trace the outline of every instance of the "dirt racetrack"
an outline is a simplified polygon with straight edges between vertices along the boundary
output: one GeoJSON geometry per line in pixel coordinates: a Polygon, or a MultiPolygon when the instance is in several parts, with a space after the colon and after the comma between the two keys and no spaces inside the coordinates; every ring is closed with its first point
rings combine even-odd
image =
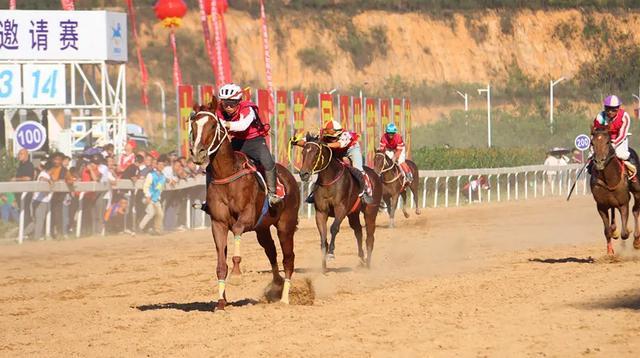
{"type": "Polygon", "coordinates": [[[217,297],[213,243],[207,231],[175,233],[161,237],[112,237],[0,246],[0,356],[238,356],[321,357],[337,356],[362,357],[375,356],[566,356],[637,357],[640,352],[640,255],[633,251],[631,241],[614,245],[620,256],[608,261],[600,221],[590,197],[580,197],[567,203],[557,198],[425,211],[422,216],[397,220],[398,228],[388,230],[386,215],[380,216],[372,270],[357,267],[355,239],[344,223],[336,244],[336,260],[330,263],[331,271],[325,275],[319,273],[319,245],[317,232],[311,221],[302,220],[296,238],[296,273],[293,286],[299,289],[308,277],[317,293],[313,305],[284,305],[263,303],[262,292],[270,280],[268,261],[251,233],[243,238],[243,284],[228,287],[228,297],[232,304],[225,313],[213,313],[211,301],[217,297]]]}

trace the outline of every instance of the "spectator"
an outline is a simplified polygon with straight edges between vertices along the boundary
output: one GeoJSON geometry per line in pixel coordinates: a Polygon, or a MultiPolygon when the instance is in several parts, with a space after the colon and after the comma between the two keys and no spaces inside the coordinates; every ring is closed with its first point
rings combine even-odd
{"type": "Polygon", "coordinates": [[[15,199],[15,195],[12,193],[0,193],[0,216],[3,222],[18,222],[19,218],[18,206],[15,199]]]}
{"type": "MultiPolygon", "coordinates": [[[[122,230],[129,231],[127,228],[135,228],[134,219],[129,208],[133,207],[137,214],[145,210],[139,203],[141,202],[139,196],[145,197],[144,196],[136,193],[142,191],[136,190],[124,190],[117,193],[119,196],[124,197],[127,202],[127,207],[125,218],[126,227],[122,230]]],[[[127,179],[135,182],[140,176],[140,171],[139,166],[143,165],[144,159],[141,155],[136,155],[134,163],[128,166],[120,176],[121,179],[127,179]]]]}
{"type": "Polygon", "coordinates": [[[135,141],[129,140],[125,146],[125,152],[121,154],[118,161],[117,170],[117,174],[123,173],[129,166],[135,162],[135,158],[136,156],[134,152],[136,145],[135,141]]]}
{"type": "Polygon", "coordinates": [[[150,155],[145,155],[143,163],[139,166],[140,173],[139,173],[141,178],[146,178],[146,175],[150,173],[153,169],[153,157],[150,155]]]}
{"type": "MultiPolygon", "coordinates": [[[[565,151],[561,148],[556,147],[550,150],[547,157],[544,162],[544,166],[564,166],[568,164],[568,160],[564,155],[565,151]]],[[[552,194],[555,194],[555,184],[558,177],[558,172],[555,170],[547,170],[545,173],[549,184],[551,188],[552,194]]]]}
{"type": "MultiPolygon", "coordinates": [[[[52,194],[50,201],[51,209],[51,233],[54,238],[61,236],[67,236],[69,228],[69,205],[65,206],[64,203],[68,193],[64,192],[56,192],[52,194]]],[[[70,171],[63,164],[65,160],[65,155],[60,152],[54,152],[50,158],[52,165],[50,171],[51,181],[63,181],[70,186],[77,180],[72,176],[70,171]]]]}
{"type": "Polygon", "coordinates": [[[163,174],[163,171],[165,167],[165,162],[161,160],[157,162],[157,167],[146,176],[143,190],[145,195],[146,210],[146,214],[140,223],[139,227],[141,231],[143,231],[151,219],[154,219],[154,228],[151,234],[160,235],[163,230],[163,217],[164,215],[161,203],[161,196],[165,186],[166,180],[163,174]]]}
{"type": "MultiPolygon", "coordinates": [[[[82,226],[84,229],[84,233],[89,235],[94,234],[97,228],[95,225],[96,221],[95,218],[96,212],[95,207],[98,196],[96,192],[85,192],[83,201],[79,205],[83,212],[82,221],[82,226]]],[[[81,179],[84,182],[99,182],[101,175],[98,169],[98,164],[103,160],[101,155],[97,154],[92,156],[82,172],[81,179]]]]}
{"type": "Polygon", "coordinates": [[[113,202],[107,209],[104,215],[104,218],[106,230],[107,233],[116,234],[122,233],[126,231],[125,226],[126,215],[128,210],[128,202],[123,196],[113,202]]]}
{"type": "MultiPolygon", "coordinates": [[[[44,238],[45,230],[46,218],[50,201],[51,201],[52,194],[51,190],[46,192],[36,192],[33,197],[34,229],[34,239],[41,240],[44,238]]],[[[36,181],[47,182],[51,185],[54,183],[52,179],[51,172],[53,165],[53,161],[48,161],[44,166],[43,170],[39,174],[36,181]]]]}
{"type": "MultiPolygon", "coordinates": [[[[111,190],[104,192],[98,192],[96,202],[94,208],[94,225],[97,233],[102,233],[104,226],[103,216],[108,205],[111,195],[111,190]]],[[[100,157],[97,169],[100,175],[98,180],[101,184],[105,184],[108,186],[115,183],[116,178],[111,169],[115,169],[115,162],[113,157],[107,157],[106,160],[100,157]]]]}
{"type": "Polygon", "coordinates": [[[480,177],[470,181],[469,183],[465,184],[462,191],[463,195],[469,199],[469,190],[471,193],[471,198],[469,201],[479,201],[479,190],[487,190],[491,188],[486,177],[481,175],[480,177]]]}
{"type": "Polygon", "coordinates": [[[583,158],[583,152],[579,150],[574,148],[572,151],[572,156],[570,162],[570,163],[575,164],[580,164],[584,163],[583,158]]]}
{"type": "MultiPolygon", "coordinates": [[[[32,181],[35,179],[36,175],[35,167],[30,160],[29,153],[26,149],[20,149],[18,152],[18,157],[19,163],[15,175],[12,179],[12,181],[32,181]]],[[[26,192],[24,198],[25,207],[24,208],[24,224],[25,226],[31,223],[31,203],[33,195],[31,192],[26,192]]],[[[23,193],[16,193],[16,199],[19,209],[20,207],[23,193]]]]}
{"type": "Polygon", "coordinates": [[[102,148],[102,153],[101,153],[104,159],[110,158],[114,158],[114,145],[110,143],[105,145],[102,148]]]}

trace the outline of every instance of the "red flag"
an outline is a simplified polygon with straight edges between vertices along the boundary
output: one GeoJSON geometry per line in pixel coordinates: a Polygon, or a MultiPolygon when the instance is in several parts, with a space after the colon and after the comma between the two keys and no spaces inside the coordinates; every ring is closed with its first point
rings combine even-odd
{"type": "Polygon", "coordinates": [[[353,100],[353,131],[359,134],[362,134],[363,128],[363,113],[362,109],[363,109],[362,99],[359,97],[354,97],[353,100]]]}
{"type": "Polygon", "coordinates": [[[227,36],[226,27],[224,19],[224,14],[227,10],[228,4],[226,0],[218,0],[217,6],[217,10],[219,18],[221,33],[222,59],[223,69],[224,76],[227,82],[232,82],[231,70],[229,54],[227,43],[227,36]]]}
{"type": "Polygon", "coordinates": [[[64,10],[68,10],[70,11],[75,10],[74,0],[61,0],[61,5],[63,9],[64,10]]]}
{"type": "MultiPolygon", "coordinates": [[[[267,23],[266,15],[264,5],[264,1],[260,0],[261,22],[261,26],[263,45],[264,57],[265,65],[266,83],[271,95],[274,92],[273,87],[272,72],[270,51],[269,44],[268,30],[267,23]]],[[[271,106],[269,108],[269,112],[272,113],[274,112],[271,106]]],[[[270,101],[271,103],[274,101],[270,101]]]]}
{"type": "Polygon", "coordinates": [[[345,95],[339,95],[339,108],[340,114],[339,116],[341,124],[345,130],[352,130],[352,127],[350,119],[351,115],[350,114],[350,97],[345,95]]]}
{"type": "Polygon", "coordinates": [[[365,99],[366,127],[366,161],[369,165],[373,164],[374,155],[377,148],[377,144],[379,139],[376,135],[377,119],[377,112],[376,103],[375,99],[367,98],[365,99]]]}
{"type": "MultiPolygon", "coordinates": [[[[203,34],[205,43],[205,47],[208,55],[210,64],[212,68],[215,77],[217,72],[216,69],[216,65],[214,60],[215,56],[213,48],[211,41],[209,27],[207,17],[207,9],[205,8],[205,4],[206,0],[199,0],[200,14],[201,22],[203,30],[203,34]]],[[[211,8],[209,7],[208,11],[211,12],[211,8]]]]}
{"type": "Polygon", "coordinates": [[[142,95],[142,102],[145,107],[148,107],[149,100],[148,99],[148,74],[142,55],[137,30],[135,9],[133,5],[133,0],[127,0],[128,11],[132,26],[132,30],[135,44],[140,73],[141,73],[142,95]]]}
{"type": "Polygon", "coordinates": [[[193,86],[187,85],[181,85],[176,87],[179,121],[179,141],[180,155],[187,157],[189,152],[189,118],[194,104],[193,101],[193,86]]]}
{"type": "Polygon", "coordinates": [[[216,84],[218,88],[227,83],[227,79],[225,77],[223,69],[224,67],[223,55],[222,40],[222,36],[217,6],[217,0],[211,0],[211,5],[212,9],[211,14],[214,38],[215,60],[215,67],[217,71],[216,76],[216,84]]]}
{"type": "Polygon", "coordinates": [[[175,34],[172,27],[170,34],[170,39],[171,45],[173,52],[173,83],[175,87],[176,87],[182,84],[182,76],[181,71],[179,65],[177,51],[175,36],[175,34]]]}
{"type": "Polygon", "coordinates": [[[321,128],[325,128],[327,123],[334,119],[333,112],[333,96],[328,93],[321,93],[319,96],[319,100],[321,120],[321,128]]]}
{"type": "Polygon", "coordinates": [[[9,3],[9,9],[11,10],[15,10],[16,8],[16,0],[10,0],[9,3]]]}
{"type": "MultiPolygon", "coordinates": [[[[257,96],[258,97],[257,102],[259,113],[259,117],[263,124],[270,124],[270,115],[268,110],[269,106],[269,102],[271,102],[271,96],[268,90],[262,89],[258,89],[257,96]]],[[[271,148],[271,143],[270,136],[266,137],[268,147],[271,148]]]]}

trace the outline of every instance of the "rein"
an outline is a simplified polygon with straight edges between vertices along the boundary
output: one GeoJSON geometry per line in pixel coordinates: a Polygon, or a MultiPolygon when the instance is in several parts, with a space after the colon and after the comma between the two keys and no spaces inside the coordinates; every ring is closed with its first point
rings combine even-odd
{"type": "Polygon", "coordinates": [[[257,168],[249,163],[248,157],[244,153],[240,152],[235,152],[242,155],[246,161],[242,164],[244,168],[233,174],[231,176],[219,179],[212,179],[211,183],[218,185],[227,184],[232,182],[246,175],[252,174],[257,172],[257,168]]]}
{"type": "Polygon", "coordinates": [[[392,179],[387,181],[388,180],[383,180],[383,182],[387,184],[392,183],[399,179],[402,175],[402,172],[399,167],[392,162],[390,166],[389,167],[385,167],[389,158],[383,153],[376,153],[375,156],[381,155],[384,158],[383,167],[380,173],[382,175],[389,171],[390,170],[395,168],[396,173],[398,174],[392,179]]]}
{"type": "MultiPolygon", "coordinates": [[[[618,159],[615,155],[615,150],[612,150],[605,160],[605,169],[612,159],[615,159],[618,163],[619,168],[620,166],[620,178],[617,184],[611,186],[608,184],[603,175],[602,177],[596,176],[597,182],[596,180],[596,185],[603,187],[610,191],[614,191],[619,188],[621,184],[624,184],[625,165],[622,160],[618,159]]],[[[604,174],[604,169],[601,171],[597,170],[598,173],[604,174]]]]}
{"type": "MultiPolygon", "coordinates": [[[[319,154],[318,154],[313,167],[310,174],[317,174],[327,169],[329,166],[333,157],[333,151],[329,148],[329,157],[324,166],[321,165],[325,162],[323,151],[323,148],[328,148],[326,145],[315,143],[317,142],[307,142],[307,144],[313,144],[319,148],[319,154]],[[323,168],[317,169],[320,165],[323,168]]],[[[318,185],[323,186],[328,186],[336,183],[344,174],[346,165],[340,161],[341,167],[340,171],[337,176],[327,183],[320,183],[318,180],[318,185]]]]}
{"type": "Polygon", "coordinates": [[[208,148],[207,155],[209,156],[217,152],[222,144],[224,140],[229,140],[228,130],[224,126],[219,118],[213,113],[206,111],[201,111],[196,113],[195,117],[201,114],[212,117],[217,121],[216,131],[214,137],[211,142],[208,148]],[[213,148],[217,140],[218,144],[213,148]]]}

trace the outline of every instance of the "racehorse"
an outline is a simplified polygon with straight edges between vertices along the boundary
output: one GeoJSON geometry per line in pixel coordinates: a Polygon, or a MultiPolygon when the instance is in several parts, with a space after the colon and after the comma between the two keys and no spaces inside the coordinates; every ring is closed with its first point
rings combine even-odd
{"type": "Polygon", "coordinates": [[[359,196],[363,188],[359,187],[357,180],[350,174],[350,170],[357,170],[334,156],[332,150],[326,145],[317,139],[307,135],[306,142],[302,149],[302,165],[300,169],[300,176],[303,181],[307,182],[312,174],[317,174],[314,204],[316,212],[315,217],[318,230],[320,235],[322,255],[322,268],[326,271],[327,259],[334,259],[335,240],[343,220],[347,217],[350,226],[354,231],[357,241],[360,263],[370,268],[374,243],[375,223],[382,192],[381,182],[377,174],[370,168],[365,166],[364,169],[371,184],[373,203],[366,205],[359,196]],[[364,214],[366,230],[366,239],[367,255],[365,259],[362,243],[363,234],[360,219],[360,213],[364,214]],[[335,218],[330,227],[331,241],[327,245],[327,221],[330,216],[335,218]]]}
{"type": "Polygon", "coordinates": [[[233,151],[228,131],[215,113],[218,102],[214,99],[208,106],[195,106],[190,119],[191,141],[190,152],[195,164],[202,164],[209,157],[211,181],[206,189],[206,198],[209,208],[208,213],[211,218],[211,228],[217,252],[217,270],[219,298],[216,308],[223,310],[226,304],[227,254],[227,235],[230,230],[234,236],[234,247],[232,276],[241,274],[240,267],[241,258],[240,249],[240,238],[243,233],[255,230],[259,244],[263,247],[271,264],[274,290],[282,289],[281,302],[289,303],[290,280],[294,270],[294,233],[297,229],[300,198],[297,182],[290,172],[281,165],[277,165],[277,175],[285,190],[284,201],[274,208],[269,208],[266,198],[266,185],[261,185],[257,176],[257,170],[243,153],[233,151]],[[280,276],[277,260],[277,253],[270,231],[270,226],[275,226],[283,255],[285,279],[280,276]]]}
{"type": "MultiPolygon", "coordinates": [[[[604,227],[604,232],[607,242],[607,255],[614,255],[611,239],[620,237],[625,241],[629,236],[629,230],[627,226],[629,210],[630,193],[628,181],[628,175],[624,163],[616,155],[615,149],[612,144],[608,127],[592,130],[592,142],[594,153],[592,175],[590,185],[592,193],[597,205],[597,209],[602,219],[604,227]],[[619,234],[615,221],[615,209],[620,211],[622,229],[619,234]],[[612,215],[609,219],[609,210],[612,215]]],[[[640,228],[637,217],[640,213],[640,198],[636,192],[633,208],[632,207],[635,224],[634,239],[634,248],[640,248],[640,228]]]]}
{"type": "Polygon", "coordinates": [[[409,167],[413,175],[412,181],[407,183],[405,179],[405,175],[401,168],[390,158],[386,155],[384,151],[376,151],[374,159],[374,171],[380,176],[383,186],[383,191],[382,198],[385,202],[390,219],[390,227],[394,227],[394,217],[397,206],[399,196],[402,195],[402,210],[405,218],[410,217],[405,207],[406,203],[407,187],[412,191],[416,215],[420,215],[418,200],[419,172],[415,163],[406,159],[406,163],[409,167]]]}

